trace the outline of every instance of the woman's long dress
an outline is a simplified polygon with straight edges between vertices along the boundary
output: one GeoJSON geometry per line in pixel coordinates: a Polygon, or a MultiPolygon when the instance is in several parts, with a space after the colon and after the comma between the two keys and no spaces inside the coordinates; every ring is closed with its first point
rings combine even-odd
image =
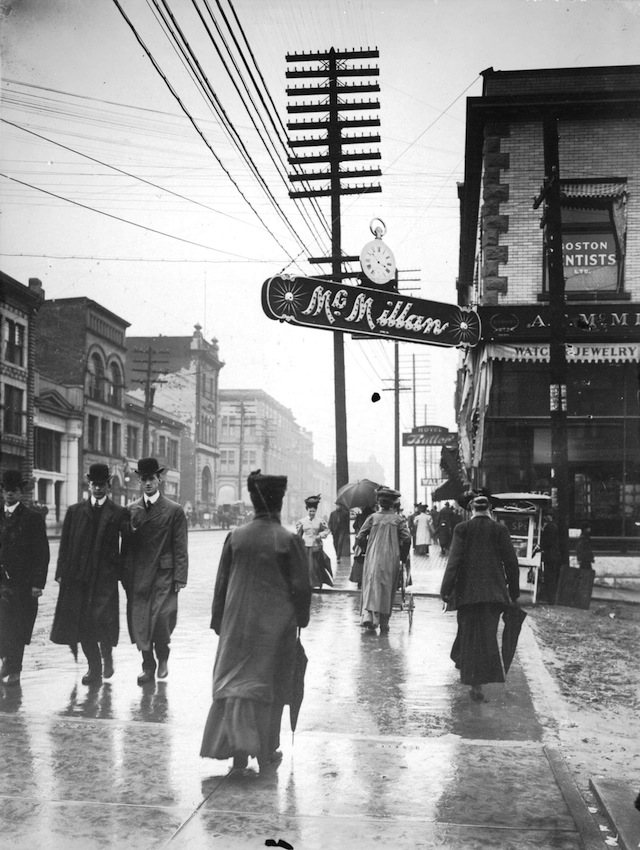
{"type": "Polygon", "coordinates": [[[382,510],[366,518],[356,541],[359,545],[366,544],[362,583],[361,612],[361,623],[372,623],[375,627],[390,616],[398,583],[401,556],[406,557],[412,541],[405,519],[391,510],[382,510]]]}
{"type": "Polygon", "coordinates": [[[311,593],[305,552],[299,537],[282,528],[278,519],[258,515],[251,523],[238,527],[229,534],[224,545],[215,586],[211,626],[220,637],[213,674],[213,700],[203,735],[201,756],[220,759],[245,755],[267,760],[278,747],[283,705],[290,701],[297,628],[308,624],[311,593]]]}

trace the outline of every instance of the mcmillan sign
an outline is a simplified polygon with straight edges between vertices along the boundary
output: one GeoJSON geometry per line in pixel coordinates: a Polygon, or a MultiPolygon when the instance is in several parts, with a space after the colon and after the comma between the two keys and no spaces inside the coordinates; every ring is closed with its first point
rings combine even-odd
{"type": "Polygon", "coordinates": [[[277,275],[264,282],[262,290],[262,308],[269,318],[301,326],[446,347],[475,346],[480,338],[480,320],[477,312],[467,308],[403,296],[395,292],[359,286],[346,286],[329,281],[314,278],[277,275]]]}

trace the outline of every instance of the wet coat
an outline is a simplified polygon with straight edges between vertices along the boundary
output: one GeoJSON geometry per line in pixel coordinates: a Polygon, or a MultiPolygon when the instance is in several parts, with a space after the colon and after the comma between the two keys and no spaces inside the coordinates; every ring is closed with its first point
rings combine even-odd
{"type": "Polygon", "coordinates": [[[48,572],[49,549],[44,518],[41,514],[19,503],[12,514],[3,509],[0,515],[0,657],[12,654],[16,645],[29,645],[38,609],[38,599],[32,596],[32,588],[44,589],[48,572]]]}
{"type": "Polygon", "coordinates": [[[309,620],[311,590],[305,548],[300,538],[281,527],[278,515],[258,514],[253,521],[232,531],[226,538],[217,573],[212,609],[211,627],[220,636],[213,674],[213,703],[204,732],[201,755],[216,758],[226,758],[240,751],[254,755],[268,751],[273,744],[262,740],[265,734],[260,721],[262,706],[282,705],[290,701],[297,629],[305,627],[309,620]]]}
{"type": "Polygon", "coordinates": [[[364,613],[368,611],[389,615],[391,612],[397,587],[400,562],[407,559],[411,543],[411,536],[405,519],[392,510],[382,510],[367,517],[356,539],[356,545],[366,549],[363,571],[361,608],[364,613]]]}
{"type": "Polygon", "coordinates": [[[177,620],[177,594],[174,590],[174,581],[186,586],[188,575],[188,532],[186,515],[182,507],[161,494],[149,512],[144,511],[144,497],[134,501],[127,507],[142,506],[144,514],[138,528],[132,531],[127,549],[126,566],[126,582],[129,589],[127,614],[130,637],[140,650],[151,651],[153,642],[168,644],[177,620]]]}
{"type": "Polygon", "coordinates": [[[449,609],[454,610],[463,605],[491,602],[501,603],[508,606],[519,597],[519,569],[517,557],[507,527],[496,522],[488,515],[474,517],[457,525],[454,530],[451,548],[441,587],[441,597],[449,602],[449,609]]]}
{"type": "Polygon", "coordinates": [[[60,587],[50,639],[55,643],[74,645],[83,641],[101,641],[117,646],[119,635],[119,596],[118,581],[125,581],[124,562],[127,541],[130,534],[129,515],[125,508],[115,505],[108,497],[101,507],[94,509],[90,499],[69,507],[65,516],[61,535],[56,574],[60,587]]]}

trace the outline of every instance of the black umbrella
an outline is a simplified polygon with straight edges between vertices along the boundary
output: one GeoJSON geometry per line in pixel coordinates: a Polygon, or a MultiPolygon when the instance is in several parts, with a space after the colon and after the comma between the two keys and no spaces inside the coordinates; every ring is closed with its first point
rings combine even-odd
{"type": "Polygon", "coordinates": [[[337,494],[336,503],[350,509],[358,507],[373,507],[376,503],[376,491],[380,485],[365,478],[354,482],[349,482],[339,489],[337,494]]]}
{"type": "Polygon", "coordinates": [[[290,721],[292,733],[295,732],[299,713],[304,695],[304,679],[308,660],[299,635],[296,640],[294,663],[289,702],[290,712],[290,721]]]}
{"type": "Polygon", "coordinates": [[[527,615],[519,606],[514,604],[504,609],[502,617],[504,622],[504,627],[502,637],[502,657],[505,674],[507,673],[511,665],[517,646],[518,640],[522,625],[527,615]]]}

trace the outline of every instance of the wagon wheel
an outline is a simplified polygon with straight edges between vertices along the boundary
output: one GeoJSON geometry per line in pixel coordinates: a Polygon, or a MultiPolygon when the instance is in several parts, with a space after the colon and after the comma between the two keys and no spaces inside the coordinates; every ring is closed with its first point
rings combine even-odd
{"type": "Polygon", "coordinates": [[[401,600],[401,610],[403,610],[405,605],[406,597],[406,570],[405,565],[402,561],[400,569],[400,578],[401,586],[400,584],[401,600]]]}
{"type": "Polygon", "coordinates": [[[415,605],[414,599],[412,593],[409,593],[408,600],[408,609],[409,629],[411,629],[412,624],[415,605]]]}

